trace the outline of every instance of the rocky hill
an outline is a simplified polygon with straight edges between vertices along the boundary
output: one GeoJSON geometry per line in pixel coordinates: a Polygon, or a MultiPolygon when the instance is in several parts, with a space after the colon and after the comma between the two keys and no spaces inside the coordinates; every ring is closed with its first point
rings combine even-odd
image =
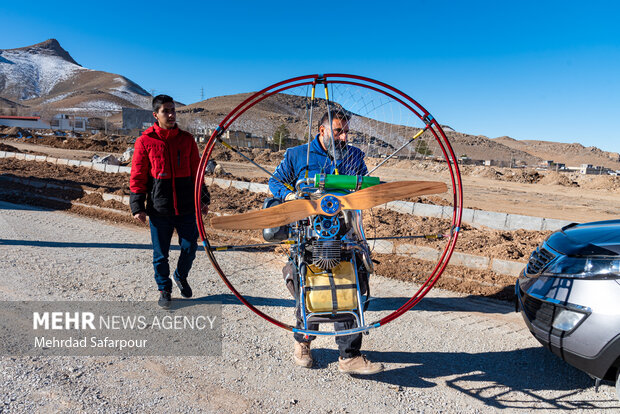
{"type": "Polygon", "coordinates": [[[571,143],[571,144],[548,141],[536,140],[518,140],[505,136],[492,139],[495,142],[516,150],[522,151],[536,157],[546,160],[552,160],[557,163],[563,163],[569,166],[579,166],[582,164],[591,164],[595,166],[603,166],[617,170],[620,169],[620,154],[613,152],[607,152],[593,146],[585,147],[578,143],[571,143]]]}
{"type": "Polygon", "coordinates": [[[118,111],[122,107],[149,108],[150,94],[138,85],[124,76],[85,68],[78,64],[71,56],[54,38],[38,44],[21,48],[0,50],[0,108],[15,108],[17,104],[38,112],[47,111],[93,114],[100,114],[106,111],[118,111]]]}

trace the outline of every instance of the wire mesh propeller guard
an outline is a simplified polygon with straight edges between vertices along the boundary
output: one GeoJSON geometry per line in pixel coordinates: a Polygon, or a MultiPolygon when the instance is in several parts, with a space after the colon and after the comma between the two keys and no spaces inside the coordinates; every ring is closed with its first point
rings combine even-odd
{"type": "MultiPolygon", "coordinates": [[[[343,74],[301,76],[276,83],[256,93],[236,96],[240,102],[218,123],[217,115],[203,111],[202,126],[211,130],[201,158],[195,185],[195,197],[197,224],[204,248],[214,268],[226,285],[241,302],[264,319],[287,330],[312,335],[343,335],[364,331],[384,325],[399,317],[416,305],[432,288],[448,264],[459,234],[463,200],[461,179],[456,156],[442,127],[428,111],[412,98],[392,86],[366,77],[343,74]],[[210,218],[260,209],[263,200],[271,195],[264,192],[266,188],[246,178],[269,177],[279,163],[285,148],[308,143],[318,134],[318,123],[324,112],[330,116],[339,112],[347,112],[349,119],[348,147],[343,150],[332,141],[329,150],[335,159],[363,156],[371,176],[379,176],[382,181],[421,180],[435,179],[446,183],[449,191],[429,201],[424,199],[397,200],[363,211],[364,231],[373,255],[381,257],[385,250],[381,243],[393,243],[390,252],[396,251],[396,244],[408,239],[416,243],[431,239],[440,240],[439,257],[426,278],[412,296],[396,309],[363,326],[336,332],[298,329],[271,316],[259,308],[291,303],[290,299],[266,298],[268,293],[287,292],[280,278],[281,270],[295,246],[292,240],[265,242],[259,230],[216,230],[210,226],[210,218]],[[410,234],[412,229],[394,228],[392,234],[385,234],[385,221],[394,220],[394,226],[404,217],[408,220],[423,220],[425,234],[410,234]],[[252,295],[239,293],[244,289],[251,289],[247,281],[253,278],[267,278],[271,290],[252,295]],[[425,209],[438,202],[443,205],[441,218],[421,218],[410,214],[419,206],[425,209]],[[224,179],[212,172],[212,159],[237,173],[224,179]],[[212,203],[208,214],[202,214],[207,188],[211,192],[212,203]],[[226,203],[217,203],[218,195],[226,193],[226,203]],[[268,145],[269,149],[247,148],[268,145]],[[352,151],[351,146],[363,151],[352,151]],[[429,229],[429,221],[435,226],[429,229]]],[[[340,131],[331,131],[330,136],[337,136],[340,131]]],[[[413,274],[416,269],[401,269],[413,274]]],[[[402,245],[404,252],[412,245],[402,245]]],[[[325,171],[330,166],[317,166],[325,171]]],[[[287,177],[294,183],[296,177],[287,177]]]]}

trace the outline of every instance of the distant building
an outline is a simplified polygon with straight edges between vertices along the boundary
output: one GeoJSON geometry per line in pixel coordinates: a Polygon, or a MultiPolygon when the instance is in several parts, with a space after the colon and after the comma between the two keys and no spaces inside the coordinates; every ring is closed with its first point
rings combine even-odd
{"type": "Polygon", "coordinates": [[[473,159],[469,157],[466,155],[461,155],[458,159],[458,163],[461,165],[484,165],[484,160],[473,159]]]}
{"type": "MultiPolygon", "coordinates": [[[[254,136],[253,134],[243,131],[235,131],[227,130],[222,134],[221,138],[229,144],[234,147],[261,148],[267,148],[268,144],[268,140],[263,137],[254,136]]],[[[214,129],[209,129],[205,135],[209,137],[213,134],[214,129]]]]}
{"type": "Polygon", "coordinates": [[[41,117],[37,116],[8,116],[0,115],[0,125],[11,127],[17,127],[25,129],[49,129],[51,125],[46,122],[41,120],[41,117]]]}
{"type": "Polygon", "coordinates": [[[57,114],[52,119],[50,125],[51,129],[56,130],[68,130],[84,132],[87,128],[88,118],[84,117],[64,114],[57,114]]]}
{"type": "Polygon", "coordinates": [[[131,130],[135,129],[144,130],[152,126],[155,121],[152,111],[141,109],[132,108],[128,108],[122,107],[122,128],[126,130],[131,130]]]}
{"type": "Polygon", "coordinates": [[[590,164],[582,164],[580,168],[580,173],[585,175],[586,174],[590,175],[594,174],[599,175],[608,174],[613,171],[603,166],[594,166],[590,164]]]}
{"type": "Polygon", "coordinates": [[[482,161],[476,160],[476,162],[461,162],[464,164],[478,165],[491,166],[509,168],[516,167],[516,165],[514,165],[513,160],[509,161],[501,160],[486,160],[482,161]]]}
{"type": "Polygon", "coordinates": [[[543,163],[542,162],[542,167],[548,170],[560,171],[561,170],[567,170],[565,163],[557,163],[552,160],[548,160],[543,163]]]}

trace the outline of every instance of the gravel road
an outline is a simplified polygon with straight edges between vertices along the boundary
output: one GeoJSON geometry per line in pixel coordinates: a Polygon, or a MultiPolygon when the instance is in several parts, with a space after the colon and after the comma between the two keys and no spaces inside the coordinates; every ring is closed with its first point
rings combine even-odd
{"type": "MultiPolygon", "coordinates": [[[[195,298],[223,301],[223,355],[206,357],[1,357],[0,412],[297,412],[301,413],[380,412],[472,413],[485,412],[618,412],[620,406],[612,386],[603,384],[596,394],[592,380],[548,352],[531,336],[511,304],[434,289],[418,306],[401,318],[364,336],[364,348],[370,359],[383,362],[387,371],[367,378],[342,375],[337,370],[337,353],[333,338],[321,337],[314,342],[315,369],[297,368],[291,361],[292,338],[289,333],[263,321],[239,303],[216,276],[204,252],[199,252],[190,276],[195,298]]],[[[149,229],[115,225],[69,214],[0,202],[0,291],[6,301],[23,300],[156,300],[157,294],[152,277],[149,229]]],[[[292,318],[292,302],[286,297],[280,274],[260,276],[248,269],[248,277],[242,288],[269,314],[290,322],[292,318]]],[[[371,320],[397,307],[416,286],[376,276],[371,283],[376,299],[368,315],[371,320]]],[[[176,262],[177,249],[170,254],[176,262]]],[[[176,289],[172,297],[180,297],[176,289]]]]}

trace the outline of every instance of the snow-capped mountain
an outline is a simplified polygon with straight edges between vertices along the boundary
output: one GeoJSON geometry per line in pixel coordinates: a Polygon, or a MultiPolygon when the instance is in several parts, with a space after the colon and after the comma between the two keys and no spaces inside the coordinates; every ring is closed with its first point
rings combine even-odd
{"type": "Polygon", "coordinates": [[[150,103],[150,94],[134,82],[120,75],[88,69],[81,66],[60,45],[54,38],[38,44],[21,48],[0,50],[0,97],[35,109],[71,112],[83,112],[120,111],[121,107],[148,108],[150,103]]]}

